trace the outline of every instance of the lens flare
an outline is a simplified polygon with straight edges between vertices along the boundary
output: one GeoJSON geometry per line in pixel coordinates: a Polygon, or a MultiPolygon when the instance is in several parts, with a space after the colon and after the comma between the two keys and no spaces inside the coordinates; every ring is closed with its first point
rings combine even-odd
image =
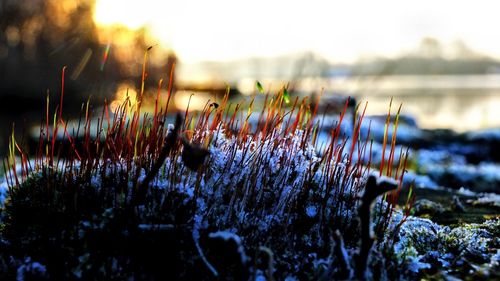
{"type": "Polygon", "coordinates": [[[103,71],[106,63],[108,59],[110,51],[111,45],[111,44],[109,41],[105,48],[103,57],[101,63],[100,67],[100,71],[103,71]]]}

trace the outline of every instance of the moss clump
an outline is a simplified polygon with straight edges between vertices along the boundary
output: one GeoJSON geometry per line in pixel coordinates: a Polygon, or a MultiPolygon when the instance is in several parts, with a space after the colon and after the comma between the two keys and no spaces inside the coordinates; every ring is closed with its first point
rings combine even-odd
{"type": "MultiPolygon", "coordinates": [[[[39,276],[53,280],[84,280],[89,279],[122,280],[132,278],[136,279],[163,280],[182,276],[197,278],[201,272],[188,272],[189,265],[197,262],[190,238],[190,229],[186,225],[191,216],[185,206],[175,202],[184,202],[186,195],[172,192],[164,199],[172,203],[171,208],[165,212],[147,215],[119,205],[112,206],[102,203],[102,198],[95,187],[77,184],[73,186],[61,186],[53,185],[61,175],[57,173],[51,177],[40,173],[33,174],[17,188],[13,189],[4,211],[4,224],[0,234],[6,243],[1,243],[3,268],[1,279],[15,279],[19,274],[19,269],[28,256],[31,263],[36,262],[45,267],[47,271],[39,276]],[[148,228],[144,224],[161,225],[176,225],[166,230],[156,227],[148,228]],[[73,189],[80,191],[67,194],[64,189],[73,189]]],[[[32,273],[26,272],[27,276],[32,273]]]]}
{"type": "Polygon", "coordinates": [[[500,265],[499,261],[500,245],[499,233],[500,229],[500,220],[490,220],[480,224],[466,224],[458,227],[440,226],[426,219],[412,218],[402,227],[395,249],[399,254],[398,258],[409,270],[408,275],[417,278],[445,278],[449,275],[470,280],[477,278],[482,281],[484,278],[492,280],[500,277],[500,265]]]}

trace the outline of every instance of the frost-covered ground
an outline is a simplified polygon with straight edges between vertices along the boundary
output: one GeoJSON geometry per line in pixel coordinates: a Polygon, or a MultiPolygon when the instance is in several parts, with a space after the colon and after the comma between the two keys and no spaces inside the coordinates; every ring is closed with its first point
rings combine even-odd
{"type": "MultiPolygon", "coordinates": [[[[160,171],[151,184],[149,196],[151,203],[138,206],[137,226],[126,226],[125,231],[168,232],[187,223],[187,237],[179,240],[194,246],[182,253],[195,256],[195,263],[206,276],[270,280],[271,276],[278,279],[295,280],[335,277],[339,272],[339,263],[347,260],[347,268],[354,269],[358,248],[356,195],[362,193],[368,172],[361,173],[361,177],[347,177],[344,186],[350,187],[340,194],[341,186],[328,186],[336,182],[326,182],[326,173],[333,173],[339,178],[345,177],[346,162],[323,163],[315,147],[307,143],[303,145],[303,131],[287,136],[278,131],[274,139],[256,138],[240,143],[219,130],[209,148],[210,155],[205,164],[207,168],[201,175],[186,168],[183,157],[167,157],[160,171]],[[342,259],[331,248],[336,247],[325,228],[329,224],[342,225],[346,243],[342,259]],[[166,210],[170,218],[159,215],[166,210]]],[[[481,224],[468,224],[457,226],[441,226],[427,219],[410,216],[406,218],[400,210],[394,210],[388,228],[370,253],[368,279],[406,279],[411,280],[425,276],[434,276],[439,279],[458,277],[498,278],[500,267],[500,223],[498,219],[485,221],[481,224]]],[[[430,171],[411,172],[406,175],[406,182],[414,180],[419,187],[437,187],[432,173],[440,173],[439,167],[446,166],[458,176],[467,177],[473,174],[497,180],[497,171],[494,164],[481,164],[472,168],[467,165],[464,157],[440,151],[421,150],[416,161],[430,171]],[[465,170],[454,171],[455,166],[465,170]]],[[[112,270],[120,271],[129,263],[111,254],[104,267],[95,271],[91,252],[77,257],[78,262],[70,269],[72,279],[86,278],[102,269],[101,276],[115,276],[112,270]]],[[[89,237],[103,231],[118,215],[108,207],[96,216],[84,218],[75,226],[76,241],[92,243],[89,237]]],[[[3,262],[17,265],[16,276],[20,279],[28,276],[48,277],[50,266],[43,262],[43,256],[33,256],[3,258],[3,262]]],[[[110,189],[122,176],[123,164],[102,162],[87,185],[98,190],[110,189]]],[[[7,196],[7,185],[5,178],[0,185],[0,198],[2,205],[7,196]]],[[[137,181],[143,181],[148,171],[141,167],[137,181]]],[[[372,228],[376,228],[376,222],[384,212],[375,212],[372,228]]],[[[385,210],[387,204],[379,201],[374,210],[385,210]]],[[[380,144],[374,144],[374,155],[381,154],[380,144]]],[[[203,139],[208,132],[199,132],[193,139],[203,139]]],[[[476,201],[496,200],[495,194],[476,201]]],[[[32,178],[40,181],[40,173],[32,178]]],[[[127,188],[135,188],[131,181],[127,188]]],[[[80,165],[74,165],[75,170],[81,169],[80,165]]]]}
{"type": "MultiPolygon", "coordinates": [[[[354,115],[355,102],[341,100],[345,110],[339,116],[315,114],[319,104],[315,98],[299,100],[292,106],[286,85],[275,94],[266,94],[261,84],[256,83],[260,115],[252,113],[253,98],[248,110],[226,104],[230,95],[207,105],[199,114],[178,115],[173,126],[165,125],[174,120],[158,111],[158,98],[153,113],[142,115],[144,88],[136,100],[127,99],[116,111],[104,106],[95,117],[88,103],[82,120],[64,120],[63,90],[55,112],[47,98],[46,119],[32,133],[35,144],[36,158],[23,151],[22,143],[11,142],[8,149],[6,174],[0,180],[0,280],[342,280],[360,279],[377,280],[409,280],[500,279],[500,220],[494,213],[474,224],[460,218],[447,225],[436,224],[436,216],[465,215],[485,206],[497,210],[500,178],[500,129],[459,134],[446,130],[421,130],[410,116],[364,116],[362,105],[354,115]],[[440,202],[417,197],[423,190],[444,195],[440,202]]],[[[146,50],[141,83],[145,85],[147,58],[146,50]]]]}
{"type": "Polygon", "coordinates": [[[453,276],[460,278],[477,278],[493,280],[500,277],[499,273],[500,267],[500,220],[488,220],[481,224],[468,224],[456,227],[441,226],[426,219],[411,217],[402,226],[399,235],[400,239],[394,246],[395,254],[401,257],[410,272],[417,273],[423,270],[436,274],[439,279],[447,279],[453,276]]]}

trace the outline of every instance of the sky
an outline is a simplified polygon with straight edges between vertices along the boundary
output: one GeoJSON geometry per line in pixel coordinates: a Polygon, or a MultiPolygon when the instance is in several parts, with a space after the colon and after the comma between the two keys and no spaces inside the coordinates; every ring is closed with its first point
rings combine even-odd
{"type": "Polygon", "coordinates": [[[441,0],[437,1],[427,0],[412,1],[392,0],[365,1],[357,0],[310,0],[306,1],[256,0],[249,1],[231,0],[156,0],[127,1],[121,0],[98,0],[94,16],[97,23],[101,25],[122,24],[132,29],[145,28],[160,46],[174,50],[183,62],[216,61],[223,61],[254,57],[269,57],[306,51],[312,51],[334,62],[351,62],[365,56],[377,55],[392,57],[415,49],[423,37],[433,37],[446,44],[460,39],[474,50],[500,59],[500,18],[497,13],[500,9],[500,1],[477,0],[473,1],[441,0]]]}

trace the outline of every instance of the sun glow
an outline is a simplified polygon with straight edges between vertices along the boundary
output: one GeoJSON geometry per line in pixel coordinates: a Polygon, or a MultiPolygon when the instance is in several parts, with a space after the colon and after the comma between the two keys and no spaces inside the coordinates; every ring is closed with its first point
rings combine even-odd
{"type": "Polygon", "coordinates": [[[133,108],[137,105],[137,95],[138,95],[137,91],[131,82],[125,82],[118,85],[118,86],[116,91],[114,100],[110,103],[110,108],[113,112],[120,107],[124,106],[126,101],[128,107],[133,108]]]}
{"type": "Polygon", "coordinates": [[[144,27],[148,22],[148,17],[141,13],[142,7],[141,1],[131,1],[109,0],[101,0],[96,3],[94,15],[94,20],[97,24],[105,26],[120,25],[124,26],[130,29],[135,30],[144,27]]]}
{"type": "Polygon", "coordinates": [[[351,61],[365,55],[373,54],[391,56],[397,55],[417,45],[423,37],[433,37],[445,42],[456,40],[463,40],[477,51],[500,57],[500,40],[493,39],[496,27],[500,25],[500,18],[496,14],[500,7],[500,3],[493,1],[462,1],[446,0],[440,1],[424,0],[411,2],[395,0],[367,1],[356,0],[348,1],[334,1],[312,0],[307,2],[291,0],[287,1],[275,1],[257,0],[251,1],[217,0],[208,1],[202,0],[166,1],[144,0],[97,0],[94,15],[95,22],[100,26],[120,25],[135,30],[144,30],[150,36],[148,44],[158,44],[165,48],[174,50],[183,62],[216,61],[238,59],[244,57],[267,56],[305,51],[312,51],[334,61],[351,61]]]}

